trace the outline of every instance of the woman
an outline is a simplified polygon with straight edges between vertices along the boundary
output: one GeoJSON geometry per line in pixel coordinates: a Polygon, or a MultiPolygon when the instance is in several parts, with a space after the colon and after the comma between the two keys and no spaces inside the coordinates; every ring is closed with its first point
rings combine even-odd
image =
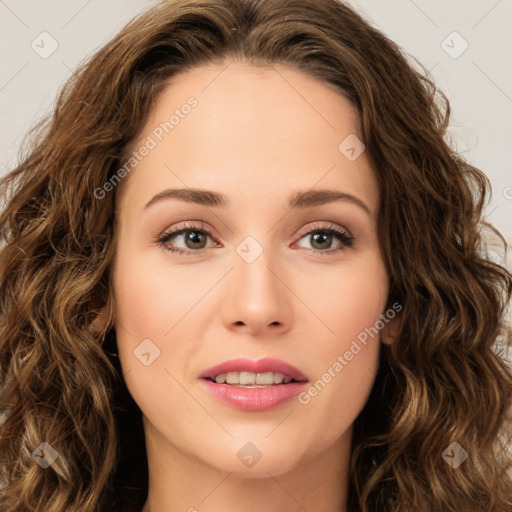
{"type": "Polygon", "coordinates": [[[508,438],[512,372],[497,348],[511,345],[503,313],[512,295],[512,275],[486,255],[483,235],[481,213],[490,185],[484,174],[464,161],[443,140],[449,117],[449,105],[439,103],[433,84],[410,67],[398,47],[337,0],[182,0],[162,3],[136,19],[79,69],[62,91],[51,119],[37,128],[31,151],[0,184],[6,200],[0,219],[3,243],[0,255],[1,408],[6,416],[0,428],[1,510],[90,511],[244,510],[377,511],[504,511],[512,507],[508,438]]]}

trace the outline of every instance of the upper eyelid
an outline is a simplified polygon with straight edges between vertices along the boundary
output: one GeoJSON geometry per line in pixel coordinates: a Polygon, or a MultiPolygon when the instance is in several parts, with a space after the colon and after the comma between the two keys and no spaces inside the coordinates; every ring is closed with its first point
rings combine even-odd
{"type": "Polygon", "coordinates": [[[341,231],[345,232],[349,235],[352,236],[350,232],[346,227],[338,225],[334,223],[329,221],[324,221],[327,223],[323,224],[319,221],[316,221],[314,225],[308,227],[300,231],[301,235],[299,236],[304,236],[314,231],[327,230],[332,229],[336,231],[341,231]]]}
{"type": "MultiPolygon", "coordinates": [[[[194,230],[203,231],[215,238],[214,230],[208,227],[199,220],[198,224],[186,225],[181,226],[164,230],[158,238],[168,235],[178,235],[188,230],[194,230]]],[[[323,221],[326,223],[322,225],[322,221],[315,221],[314,225],[309,226],[300,231],[300,236],[302,237],[314,231],[331,229],[338,230],[345,232],[351,236],[350,231],[346,227],[338,225],[331,221],[323,221]]]]}

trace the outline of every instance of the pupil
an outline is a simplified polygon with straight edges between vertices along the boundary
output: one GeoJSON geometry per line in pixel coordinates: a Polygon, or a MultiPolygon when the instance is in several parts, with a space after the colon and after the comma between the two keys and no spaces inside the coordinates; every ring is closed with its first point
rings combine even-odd
{"type": "MultiPolygon", "coordinates": [[[[189,231],[187,236],[186,238],[187,242],[191,242],[193,244],[197,244],[201,245],[201,237],[202,233],[193,231],[189,231]]],[[[194,246],[193,246],[192,248],[198,248],[194,246]]]]}
{"type": "MultiPolygon", "coordinates": [[[[328,234],[317,233],[313,235],[314,243],[316,243],[318,242],[317,238],[320,237],[320,238],[324,238],[324,245],[326,241],[327,242],[327,246],[323,246],[320,248],[329,248],[332,237],[332,235],[328,234]]],[[[320,244],[322,243],[320,240],[320,244]]]]}

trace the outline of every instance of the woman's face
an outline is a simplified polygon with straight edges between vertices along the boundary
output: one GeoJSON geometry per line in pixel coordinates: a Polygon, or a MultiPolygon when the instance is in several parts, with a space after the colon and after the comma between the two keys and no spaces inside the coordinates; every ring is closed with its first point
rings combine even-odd
{"type": "Polygon", "coordinates": [[[378,242],[377,225],[380,192],[362,145],[357,117],[349,102],[327,85],[285,65],[262,68],[233,63],[228,66],[202,66],[177,76],[157,101],[135,148],[136,168],[129,171],[118,206],[118,240],[113,272],[117,341],[126,384],[143,413],[146,437],[164,453],[176,452],[224,471],[265,475],[282,473],[321,454],[325,449],[349,445],[352,424],[369,396],[378,368],[380,332],[375,336],[375,325],[381,325],[388,293],[388,278],[378,242]],[[209,369],[229,360],[248,359],[247,365],[209,369]],[[279,373],[307,381],[269,385],[283,378],[279,373]],[[225,374],[229,383],[216,383],[201,376],[225,374]],[[241,371],[242,380],[262,387],[241,387],[236,384],[241,371]],[[274,364],[250,365],[265,358],[277,359],[274,364]],[[187,231],[162,238],[171,230],[187,231]],[[303,375],[296,375],[284,363],[291,365],[303,375]]]}

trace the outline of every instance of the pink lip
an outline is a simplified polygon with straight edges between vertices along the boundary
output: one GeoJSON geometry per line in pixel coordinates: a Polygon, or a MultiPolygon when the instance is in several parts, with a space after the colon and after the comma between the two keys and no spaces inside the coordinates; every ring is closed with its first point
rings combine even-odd
{"type": "Polygon", "coordinates": [[[244,358],[238,358],[229,360],[208,369],[201,374],[200,378],[205,378],[215,379],[216,376],[222,373],[235,372],[240,372],[263,373],[268,372],[281,373],[288,376],[297,381],[308,381],[307,377],[295,367],[281,360],[273,358],[264,358],[256,361],[244,358]]]}
{"type": "Polygon", "coordinates": [[[201,374],[201,384],[215,397],[222,402],[239,409],[246,411],[257,412],[269,410],[293,398],[299,394],[308,381],[307,377],[295,367],[278,359],[266,358],[255,361],[243,358],[230,360],[210,368],[201,374]],[[260,388],[251,388],[213,382],[215,377],[222,373],[243,371],[255,373],[276,372],[282,373],[299,382],[291,382],[287,384],[271,385],[260,388]]]}
{"type": "Polygon", "coordinates": [[[259,412],[272,409],[287,401],[291,400],[301,392],[307,384],[307,381],[297,382],[291,382],[287,384],[273,385],[261,388],[253,388],[241,387],[225,384],[219,384],[209,380],[201,379],[200,384],[204,386],[213,396],[222,402],[238,409],[250,412],[259,412]]]}

